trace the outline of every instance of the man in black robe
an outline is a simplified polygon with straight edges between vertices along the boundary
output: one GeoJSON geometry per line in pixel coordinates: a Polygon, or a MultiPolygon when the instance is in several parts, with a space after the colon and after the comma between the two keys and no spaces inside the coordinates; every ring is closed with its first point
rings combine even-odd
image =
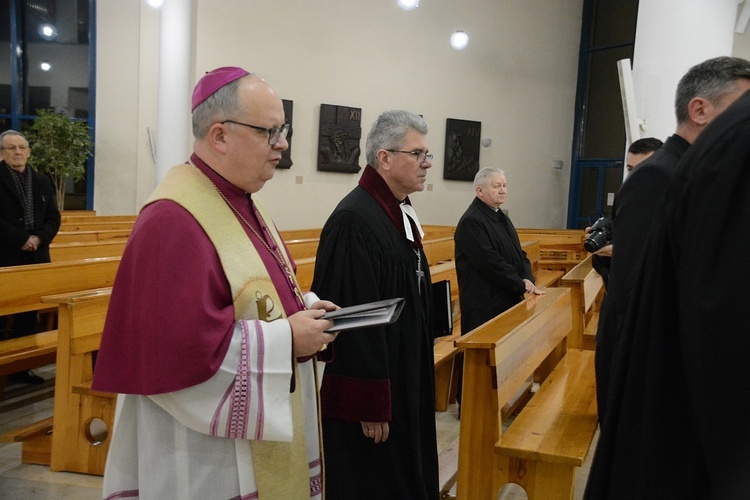
{"type": "Polygon", "coordinates": [[[610,372],[623,320],[633,289],[635,272],[641,265],[645,249],[644,242],[656,214],[661,210],[663,197],[679,160],[708,124],[750,87],[750,62],[740,58],[716,57],[694,66],[681,78],[676,91],[675,108],[677,131],[665,141],[664,145],[643,162],[629,175],[616,196],[612,212],[612,257],[607,288],[607,297],[600,316],[597,332],[596,371],[598,410],[600,423],[606,420],[610,372]]]}
{"type": "MultiPolygon", "coordinates": [[[[530,262],[522,248],[515,228],[510,220],[499,207],[507,200],[507,180],[503,171],[496,168],[484,168],[477,172],[474,182],[476,196],[457,224],[454,236],[456,267],[460,296],[462,334],[467,333],[523,300],[524,293],[543,294],[535,285],[530,262]]],[[[457,356],[458,370],[458,388],[457,401],[461,404],[463,355],[457,356]]]]}
{"type": "Polygon", "coordinates": [[[647,240],[642,268],[636,274],[633,297],[627,312],[614,361],[608,409],[588,481],[585,498],[595,500],[614,498],[750,499],[750,392],[746,389],[750,380],[750,344],[745,307],[750,301],[750,269],[746,259],[750,237],[750,93],[746,93],[710,124],[686,153],[677,168],[647,240]]]}
{"type": "Polygon", "coordinates": [[[356,188],[340,202],[323,228],[318,249],[312,289],[342,306],[398,297],[406,299],[399,320],[389,325],[345,332],[319,358],[328,360],[320,389],[325,464],[326,498],[330,500],[373,499],[433,500],[438,498],[438,469],[434,401],[434,338],[431,314],[431,290],[429,266],[421,245],[421,228],[408,198],[408,194],[423,190],[427,171],[432,164],[425,137],[428,127],[420,116],[406,111],[385,111],[376,121],[367,137],[366,153],[368,164],[356,188]]]}

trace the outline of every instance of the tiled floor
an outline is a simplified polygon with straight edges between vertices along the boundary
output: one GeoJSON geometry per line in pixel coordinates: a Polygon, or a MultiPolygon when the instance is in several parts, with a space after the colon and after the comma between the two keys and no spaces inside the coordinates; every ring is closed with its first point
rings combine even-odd
{"type": "MultiPolygon", "coordinates": [[[[21,443],[10,444],[0,443],[0,500],[24,500],[35,499],[76,500],[101,499],[102,477],[60,472],[51,472],[47,466],[21,464],[21,443]]],[[[0,434],[52,415],[53,409],[52,391],[53,387],[54,365],[34,371],[48,380],[41,391],[38,386],[32,391],[23,386],[9,386],[6,390],[7,398],[0,402],[0,434]]],[[[441,451],[454,441],[459,433],[459,422],[457,418],[457,408],[454,404],[445,413],[436,413],[436,421],[438,437],[438,446],[441,451]]],[[[593,452],[593,445],[586,462],[582,468],[577,472],[574,499],[581,500],[593,452]]],[[[526,498],[525,492],[512,489],[501,493],[498,500],[518,500],[526,498]]]]}

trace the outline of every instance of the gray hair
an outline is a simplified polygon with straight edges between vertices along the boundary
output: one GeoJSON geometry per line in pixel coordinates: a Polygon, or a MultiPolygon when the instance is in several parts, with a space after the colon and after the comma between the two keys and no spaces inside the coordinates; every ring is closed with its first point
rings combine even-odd
{"type": "Polygon", "coordinates": [[[13,130],[7,130],[1,133],[0,134],[0,146],[2,145],[6,136],[14,135],[15,136],[19,136],[25,140],[28,146],[29,142],[28,139],[21,133],[17,131],[13,130]]]}
{"type": "Polygon", "coordinates": [[[675,99],[675,112],[678,124],[684,123],[689,117],[688,104],[694,97],[701,97],[712,103],[716,103],[728,93],[737,90],[736,80],[742,78],[750,79],[750,62],[744,59],[735,57],[722,56],[707,60],[694,66],[683,76],[678,84],[675,99]]]}
{"type": "Polygon", "coordinates": [[[491,167],[487,167],[478,171],[474,179],[474,186],[475,190],[478,186],[486,187],[489,179],[497,175],[501,175],[505,176],[505,172],[499,168],[491,167]]]}
{"type": "Polygon", "coordinates": [[[195,108],[192,114],[192,127],[194,138],[204,138],[211,126],[215,123],[230,119],[235,116],[241,109],[241,104],[238,90],[241,80],[251,75],[246,76],[233,81],[222,87],[195,108]]]}
{"type": "Polygon", "coordinates": [[[428,134],[428,126],[422,117],[414,113],[403,110],[390,110],[384,112],[377,118],[368,134],[366,144],[366,156],[367,164],[377,169],[378,168],[377,157],[377,152],[381,149],[398,149],[400,146],[409,130],[415,130],[423,135],[428,134]]]}

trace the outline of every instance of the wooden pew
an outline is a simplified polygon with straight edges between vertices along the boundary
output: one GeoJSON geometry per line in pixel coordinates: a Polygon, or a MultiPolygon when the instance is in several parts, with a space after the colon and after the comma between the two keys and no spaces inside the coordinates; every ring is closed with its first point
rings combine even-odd
{"type": "Polygon", "coordinates": [[[44,303],[58,305],[58,334],[57,367],[55,385],[54,418],[51,440],[50,470],[103,475],[114,422],[116,394],[92,392],[90,388],[93,372],[93,362],[95,354],[98,350],[111,294],[111,288],[102,288],[87,291],[47,296],[43,298],[44,303]]]}
{"type": "MultiPolygon", "coordinates": [[[[42,302],[42,297],[46,295],[65,293],[112,285],[120,260],[119,256],[98,259],[18,266],[0,268],[0,288],[3,292],[0,296],[0,316],[11,315],[19,312],[48,310],[52,306],[42,302]]],[[[0,341],[0,390],[4,387],[6,375],[20,370],[34,368],[55,362],[58,332],[54,329],[18,339],[0,341]]]]}
{"type": "Polygon", "coordinates": [[[443,225],[422,225],[422,228],[425,233],[424,239],[427,240],[445,238],[449,237],[452,238],[455,233],[455,226],[443,225]]]}
{"type": "Polygon", "coordinates": [[[311,257],[299,259],[295,259],[295,263],[297,267],[296,271],[296,275],[300,288],[304,292],[309,291],[312,284],[315,264],[315,256],[311,257]]]}
{"type": "MultiPolygon", "coordinates": [[[[279,233],[284,241],[288,241],[300,239],[319,239],[322,230],[322,226],[317,228],[298,229],[286,230],[280,230],[279,233]]],[[[455,230],[455,226],[445,225],[423,225],[422,227],[425,234],[425,240],[453,237],[455,230]]]]}
{"type": "Polygon", "coordinates": [[[572,327],[571,291],[565,288],[548,288],[545,295],[531,297],[464,336],[456,343],[464,352],[464,386],[461,417],[457,498],[468,500],[496,499],[501,485],[514,481],[525,489],[530,499],[572,498],[575,467],[582,464],[597,426],[593,358],[593,351],[565,350],[566,338],[572,327]],[[524,390],[533,375],[542,381],[541,387],[503,433],[502,408],[524,390]]]}
{"type": "Polygon", "coordinates": [[[540,258],[539,265],[541,269],[560,270],[567,273],[584,258],[587,254],[582,247],[584,236],[584,230],[518,228],[517,231],[521,242],[530,241],[536,241],[540,243],[540,258]]]}
{"type": "Polygon", "coordinates": [[[561,285],[570,288],[572,293],[573,323],[573,330],[569,339],[569,347],[595,350],[595,338],[599,315],[599,309],[604,291],[602,278],[592,266],[592,256],[588,257],[576,266],[561,279],[561,285]]]}
{"type": "Polygon", "coordinates": [[[280,235],[285,242],[288,241],[303,239],[319,239],[322,231],[322,227],[317,228],[299,229],[291,230],[287,230],[279,231],[280,235]]]}
{"type": "Polygon", "coordinates": [[[59,231],[65,232],[82,231],[120,230],[131,230],[134,224],[134,221],[117,221],[115,222],[62,222],[59,231]]]}
{"type": "Polygon", "coordinates": [[[295,262],[302,259],[313,258],[316,256],[319,240],[318,238],[305,238],[303,239],[285,240],[284,242],[289,250],[290,253],[295,262]]]}
{"type": "Polygon", "coordinates": [[[552,248],[567,248],[573,250],[580,250],[584,239],[584,231],[577,229],[549,229],[527,228],[517,228],[517,232],[521,241],[538,241],[543,249],[552,248]]]}
{"type": "Polygon", "coordinates": [[[84,242],[109,241],[127,240],[131,233],[130,229],[118,230],[102,230],[80,231],[59,231],[53,240],[53,244],[84,242]]]}
{"type": "Polygon", "coordinates": [[[55,332],[57,340],[54,416],[8,433],[0,437],[0,441],[22,442],[22,463],[50,465],[52,471],[67,471],[103,475],[114,419],[115,395],[91,392],[90,385],[93,373],[93,358],[100,345],[102,331],[111,293],[111,287],[64,294],[45,296],[43,302],[58,306],[59,329],[55,332]],[[97,425],[93,419],[100,419],[101,424],[97,425]]]}
{"type": "Polygon", "coordinates": [[[106,257],[86,260],[4,267],[0,269],[0,289],[4,291],[0,296],[0,316],[21,312],[46,309],[51,306],[42,302],[41,298],[46,295],[64,293],[108,286],[112,285],[120,261],[120,257],[106,257]]]}
{"type": "Polygon", "coordinates": [[[61,213],[61,217],[72,216],[96,216],[96,210],[63,210],[59,213],[61,213]]]}
{"type": "Polygon", "coordinates": [[[539,264],[541,259],[541,244],[536,241],[530,240],[520,243],[530,262],[535,279],[535,285],[540,288],[557,286],[564,273],[559,270],[542,269],[539,264]]]}
{"type": "Polygon", "coordinates": [[[454,241],[453,237],[443,237],[445,238],[429,239],[423,240],[423,249],[428,262],[432,265],[447,261],[453,260],[455,255],[454,246],[454,241]]]}
{"type": "Polygon", "coordinates": [[[64,211],[61,215],[61,221],[63,224],[71,222],[74,223],[91,223],[95,222],[98,223],[121,222],[134,222],[137,216],[132,214],[124,215],[98,215],[89,213],[79,214],[72,214],[64,211]]]}
{"type": "Polygon", "coordinates": [[[127,240],[116,240],[114,241],[100,241],[86,242],[64,243],[52,243],[50,246],[50,255],[52,262],[73,261],[92,258],[107,257],[117,257],[122,256],[127,240]]]}

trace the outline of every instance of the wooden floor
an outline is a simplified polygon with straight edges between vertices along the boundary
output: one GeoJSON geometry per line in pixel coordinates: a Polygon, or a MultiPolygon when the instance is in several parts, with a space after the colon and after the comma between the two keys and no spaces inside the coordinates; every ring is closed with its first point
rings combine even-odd
{"type": "MultiPolygon", "coordinates": [[[[76,500],[101,499],[102,477],[72,473],[51,472],[47,466],[21,464],[21,444],[8,444],[0,443],[0,498],[10,500],[49,499],[62,500],[76,500]]],[[[0,404],[0,434],[7,431],[52,415],[55,370],[53,365],[34,371],[45,379],[45,385],[39,386],[9,385],[0,404]]],[[[459,433],[459,422],[457,418],[457,405],[451,405],[447,412],[436,413],[436,422],[438,438],[438,449],[442,450],[455,440],[459,433]]],[[[577,472],[574,499],[582,499],[595,444],[593,445],[585,465],[577,472]]],[[[527,498],[522,490],[510,487],[499,495],[498,500],[518,500],[527,498]]]]}

